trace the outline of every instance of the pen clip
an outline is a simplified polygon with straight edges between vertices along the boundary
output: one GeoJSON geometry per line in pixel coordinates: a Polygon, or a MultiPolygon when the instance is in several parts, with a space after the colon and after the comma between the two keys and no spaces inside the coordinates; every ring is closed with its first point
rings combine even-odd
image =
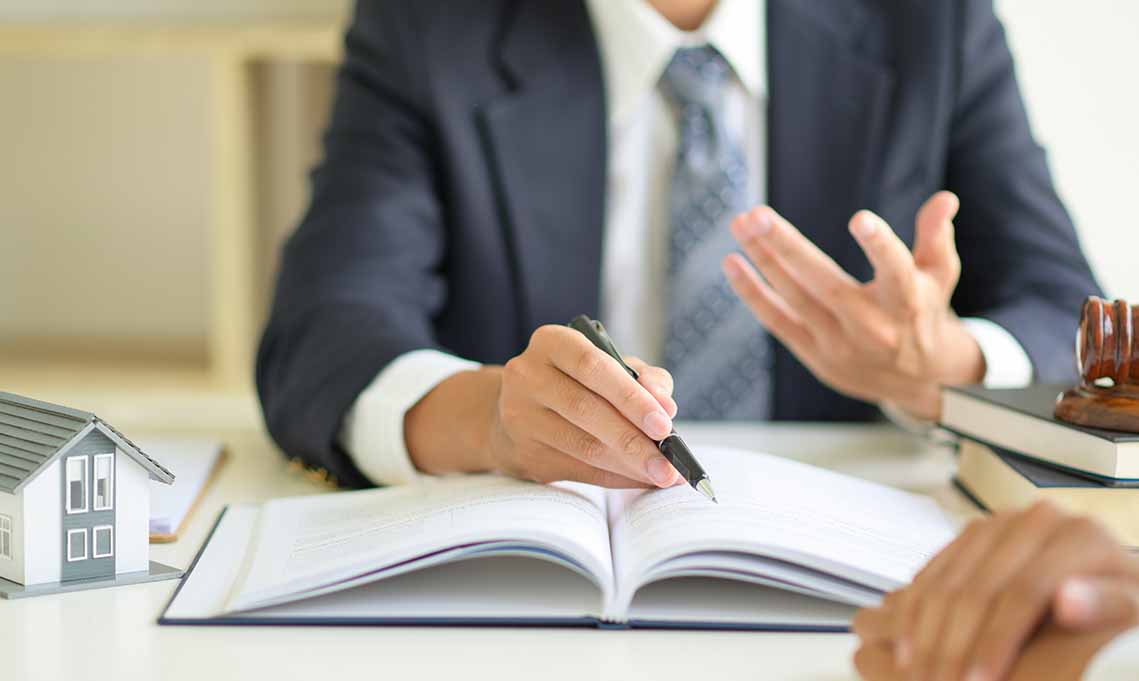
{"type": "Polygon", "coordinates": [[[570,327],[582,333],[597,347],[616,360],[627,373],[634,379],[639,379],[639,373],[627,364],[611,338],[600,321],[594,320],[583,314],[576,317],[569,323],[570,327]]]}

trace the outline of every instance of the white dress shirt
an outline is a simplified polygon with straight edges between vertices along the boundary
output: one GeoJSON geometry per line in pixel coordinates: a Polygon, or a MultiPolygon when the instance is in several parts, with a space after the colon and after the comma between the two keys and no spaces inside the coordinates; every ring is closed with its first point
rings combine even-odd
{"type": "MultiPolygon", "coordinates": [[[[711,44],[724,56],[734,72],[724,96],[725,115],[729,131],[745,151],[752,204],[765,201],[767,82],[765,0],[721,0],[699,30],[682,32],[643,0],[586,0],[601,53],[608,108],[609,143],[601,289],[602,317],[623,351],[659,365],[664,342],[670,219],[668,198],[677,142],[677,125],[658,83],[674,52],[681,47],[711,44]]],[[[418,350],[402,355],[387,366],[361,394],[344,420],[340,439],[359,469],[375,483],[392,485],[412,482],[418,473],[410,461],[402,429],[406,412],[441,381],[479,365],[435,350],[418,350]]],[[[986,319],[965,319],[987,362],[986,386],[1013,387],[1029,383],[1033,368],[1023,348],[1007,331],[986,319]]]]}

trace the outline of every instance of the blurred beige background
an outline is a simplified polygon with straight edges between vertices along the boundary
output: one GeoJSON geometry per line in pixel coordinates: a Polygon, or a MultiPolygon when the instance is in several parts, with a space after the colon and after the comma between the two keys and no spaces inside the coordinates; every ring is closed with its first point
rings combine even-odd
{"type": "MultiPolygon", "coordinates": [[[[62,55],[26,36],[16,41],[0,30],[0,367],[0,386],[24,387],[49,378],[61,385],[132,387],[157,376],[202,390],[249,394],[251,371],[247,364],[269,292],[276,248],[306,206],[306,172],[314,160],[331,90],[338,29],[349,3],[291,0],[0,0],[0,29],[33,24],[46,33],[55,27],[131,25],[131,33],[109,35],[101,46],[62,55]],[[265,47],[234,72],[225,68],[235,53],[233,30],[286,26],[290,35],[264,34],[265,47]],[[186,49],[140,48],[148,26],[191,33],[186,49]],[[296,51],[297,35],[311,36],[314,49],[296,51]],[[224,120],[227,111],[247,112],[235,126],[224,120]],[[212,259],[233,252],[233,260],[219,267],[212,259]],[[251,323],[231,322],[246,309],[251,323]],[[247,95],[234,95],[236,82],[247,95]]],[[[1038,137],[1051,150],[1052,168],[1098,274],[1110,293],[1139,300],[1139,220],[1130,209],[1139,184],[1139,3],[1122,0],[1090,0],[1076,6],[1056,0],[999,0],[1038,137]]]]}

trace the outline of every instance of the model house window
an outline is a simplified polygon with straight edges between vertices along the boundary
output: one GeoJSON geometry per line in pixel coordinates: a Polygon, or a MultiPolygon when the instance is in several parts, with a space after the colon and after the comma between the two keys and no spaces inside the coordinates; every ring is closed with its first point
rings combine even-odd
{"type": "Polygon", "coordinates": [[[12,518],[7,515],[0,514],[0,558],[7,559],[12,559],[12,518]]]}
{"type": "Polygon", "coordinates": [[[110,510],[113,506],[113,454],[101,454],[94,457],[94,495],[93,506],[94,510],[110,510]]]}
{"type": "Polygon", "coordinates": [[[101,558],[113,556],[113,526],[97,526],[93,528],[93,558],[101,558]]]}
{"type": "Polygon", "coordinates": [[[68,562],[78,561],[87,559],[87,535],[85,529],[74,529],[67,532],[67,558],[68,562]]]}
{"type": "Polygon", "coordinates": [[[88,508],[87,497],[87,455],[68,459],[66,465],[67,487],[67,502],[66,506],[68,514],[86,512],[88,508]]]}

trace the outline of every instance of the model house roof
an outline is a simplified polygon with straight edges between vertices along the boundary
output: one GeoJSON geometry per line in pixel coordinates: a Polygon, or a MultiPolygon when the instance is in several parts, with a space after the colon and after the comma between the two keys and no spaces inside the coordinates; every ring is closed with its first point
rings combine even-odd
{"type": "Polygon", "coordinates": [[[0,391],[0,492],[16,493],[53,461],[96,428],[114,442],[116,446],[147,470],[151,479],[168,484],[173,483],[174,475],[119,432],[93,414],[0,391]]]}

